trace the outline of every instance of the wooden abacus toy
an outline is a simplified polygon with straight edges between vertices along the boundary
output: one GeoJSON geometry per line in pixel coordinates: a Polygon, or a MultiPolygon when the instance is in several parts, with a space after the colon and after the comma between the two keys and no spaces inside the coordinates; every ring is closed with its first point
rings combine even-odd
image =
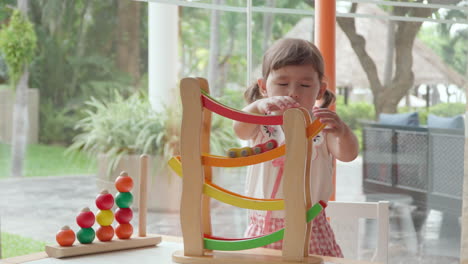
{"type": "Polygon", "coordinates": [[[158,245],[161,241],[161,236],[149,235],[146,234],[147,195],[147,186],[148,156],[142,155],[140,158],[140,184],[139,188],[140,194],[139,204],[138,235],[132,237],[133,227],[130,223],[134,213],[130,207],[133,201],[133,196],[131,192],[133,185],[133,180],[126,172],[122,172],[115,182],[116,189],[120,192],[115,196],[115,203],[119,207],[114,214],[111,209],[114,205],[114,197],[105,190],[98,195],[95,201],[96,205],[99,210],[96,216],[87,207],[82,210],[76,218],[76,222],[81,229],[77,232],[76,237],[80,243],[74,244],[75,240],[75,233],[68,226],[64,226],[56,235],[57,245],[47,245],[45,250],[49,257],[59,258],[90,254],[158,245]],[[96,233],[92,227],[96,220],[100,226],[96,233]],[[114,232],[112,225],[114,219],[119,223],[114,232]],[[114,233],[119,239],[113,239],[114,233]]]}
{"type": "Polygon", "coordinates": [[[308,251],[312,224],[311,220],[322,211],[326,204],[320,201],[312,206],[310,186],[310,168],[309,161],[313,151],[311,139],[323,129],[324,125],[317,120],[312,123],[308,111],[303,108],[288,109],[283,116],[269,116],[255,115],[239,111],[223,105],[210,96],[207,81],[201,78],[186,78],[181,81],[180,87],[183,109],[181,136],[181,156],[172,158],[168,164],[183,180],[180,217],[184,244],[184,250],[173,253],[173,261],[180,263],[211,263],[322,263],[320,256],[309,256],[308,251]],[[255,155],[247,156],[239,155],[235,157],[210,155],[210,143],[211,111],[234,120],[262,125],[283,125],[286,144],[271,149],[255,155]],[[278,158],[286,154],[285,161],[283,189],[285,199],[261,199],[244,196],[224,189],[214,184],[211,178],[211,167],[235,167],[252,165],[278,158]],[[210,198],[241,208],[256,210],[284,210],[286,215],[285,220],[285,228],[266,235],[248,238],[226,238],[215,236],[211,233],[210,198]],[[243,250],[258,248],[282,240],[283,248],[280,255],[253,254],[243,250]]]}

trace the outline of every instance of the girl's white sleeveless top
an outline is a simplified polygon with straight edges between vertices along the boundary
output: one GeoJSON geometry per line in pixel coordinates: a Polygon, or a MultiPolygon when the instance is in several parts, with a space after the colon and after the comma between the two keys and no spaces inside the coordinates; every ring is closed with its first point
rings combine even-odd
{"type": "MultiPolygon", "coordinates": [[[[327,202],[332,194],[333,190],[332,170],[332,157],[328,150],[325,138],[327,133],[320,132],[313,140],[313,153],[311,163],[311,183],[310,185],[312,197],[312,205],[321,200],[327,202]]],[[[283,191],[283,181],[288,175],[283,175],[282,179],[275,197],[271,197],[272,193],[280,167],[279,162],[269,161],[254,165],[249,166],[247,172],[245,195],[250,197],[266,199],[272,199],[270,198],[280,199],[284,198],[283,191]]],[[[274,138],[279,145],[284,144],[285,137],[281,126],[273,126],[259,125],[256,134],[249,142],[252,146],[263,143],[274,138]]],[[[284,218],[284,211],[272,211],[272,218],[284,218]]],[[[254,213],[260,216],[265,215],[267,211],[252,211],[249,213],[254,213]]]]}

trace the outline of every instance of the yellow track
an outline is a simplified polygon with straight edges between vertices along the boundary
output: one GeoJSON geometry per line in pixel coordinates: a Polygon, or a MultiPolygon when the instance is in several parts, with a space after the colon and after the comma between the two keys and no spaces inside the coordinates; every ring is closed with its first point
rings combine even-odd
{"type": "MultiPolygon", "coordinates": [[[[231,192],[216,185],[210,182],[205,181],[203,189],[204,194],[219,201],[238,207],[247,209],[258,210],[284,210],[284,199],[260,199],[243,196],[237,193],[231,192]]],[[[183,177],[181,161],[177,157],[173,157],[168,162],[169,166],[181,177],[183,177]]]]}
{"type": "MultiPolygon", "coordinates": [[[[284,199],[260,199],[244,196],[227,190],[210,182],[205,181],[203,189],[204,194],[219,201],[241,208],[256,210],[284,210],[284,199]]],[[[251,165],[275,159],[284,155],[286,150],[285,145],[283,145],[269,151],[256,155],[246,157],[232,158],[207,154],[208,153],[202,153],[202,162],[204,166],[225,167],[238,167],[251,165]]],[[[307,129],[308,138],[314,138],[325,126],[316,119],[307,129]]],[[[169,166],[181,177],[183,177],[182,168],[180,157],[173,157],[168,161],[169,166]]]]}

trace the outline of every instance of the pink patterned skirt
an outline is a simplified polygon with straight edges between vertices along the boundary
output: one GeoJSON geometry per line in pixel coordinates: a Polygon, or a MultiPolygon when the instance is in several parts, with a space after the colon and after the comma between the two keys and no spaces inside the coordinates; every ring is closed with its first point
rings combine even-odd
{"type": "MultiPolygon", "coordinates": [[[[343,257],[341,249],[335,240],[334,234],[326,218],[324,210],[318,216],[314,218],[309,246],[309,254],[313,254],[325,256],[338,257],[343,257]]],[[[250,217],[250,221],[247,229],[245,233],[245,237],[252,237],[266,234],[271,232],[266,232],[264,225],[265,217],[251,212],[250,217]]],[[[282,228],[284,228],[284,219],[280,218],[271,218],[269,222],[269,228],[266,228],[273,232],[282,228]]],[[[282,249],[283,240],[265,246],[265,248],[282,249]]]]}

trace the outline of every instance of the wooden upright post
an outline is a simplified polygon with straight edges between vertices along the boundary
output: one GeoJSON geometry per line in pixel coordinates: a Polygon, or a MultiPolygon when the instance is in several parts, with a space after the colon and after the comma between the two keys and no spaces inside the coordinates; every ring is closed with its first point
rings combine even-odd
{"type": "MultiPolygon", "coordinates": [[[[211,111],[203,108],[203,120],[201,140],[201,149],[203,153],[210,153],[210,140],[211,124],[211,120],[212,116],[211,111]]],[[[203,228],[204,234],[212,235],[211,219],[210,197],[206,195],[203,195],[202,210],[203,220],[203,228]]],[[[212,166],[204,166],[204,175],[205,181],[212,182],[212,166]]],[[[208,93],[210,92],[209,85],[206,79],[202,78],[197,78],[197,79],[202,90],[208,93]]]]}
{"type": "Polygon", "coordinates": [[[140,177],[139,196],[140,194],[139,201],[139,206],[138,213],[139,211],[138,232],[140,237],[146,237],[147,213],[147,189],[148,167],[148,155],[140,155],[140,177]]]}
{"type": "MultiPolygon", "coordinates": [[[[312,195],[310,185],[311,187],[311,165],[312,155],[314,150],[312,142],[312,139],[307,138],[307,154],[305,172],[305,181],[304,185],[305,191],[305,198],[306,210],[312,207],[312,195]]],[[[309,256],[309,246],[312,230],[313,221],[312,221],[308,223],[307,222],[306,236],[304,244],[304,256],[309,256]]],[[[301,109],[303,113],[306,122],[305,124],[307,128],[312,122],[312,119],[309,113],[306,109],[302,108],[301,109]]]]}
{"type": "Polygon", "coordinates": [[[184,256],[203,256],[204,252],[203,240],[202,207],[204,174],[201,157],[201,137],[203,120],[200,85],[197,79],[189,78],[183,78],[180,84],[180,90],[183,108],[183,114],[181,132],[181,153],[182,169],[184,174],[182,190],[180,216],[181,220],[181,227],[184,239],[184,256]]]}
{"type": "Polygon", "coordinates": [[[282,254],[285,261],[303,261],[305,253],[304,248],[306,241],[307,226],[306,219],[306,215],[307,209],[305,201],[305,189],[309,187],[305,185],[306,169],[308,149],[306,127],[307,129],[307,121],[304,115],[303,109],[288,109],[284,114],[284,121],[283,125],[284,129],[286,146],[286,159],[284,167],[283,182],[283,188],[285,207],[285,227],[282,254]]]}
{"type": "MultiPolygon", "coordinates": [[[[318,48],[322,53],[325,63],[325,75],[329,90],[336,93],[336,51],[336,0],[315,0],[315,41],[318,48]]],[[[333,181],[335,187],[336,185],[336,170],[333,171],[333,181]]],[[[336,192],[336,187],[330,200],[335,200],[336,192]]],[[[336,106],[332,104],[331,109],[335,111],[336,106]]],[[[333,161],[334,168],[336,168],[336,160],[333,161]]]]}

